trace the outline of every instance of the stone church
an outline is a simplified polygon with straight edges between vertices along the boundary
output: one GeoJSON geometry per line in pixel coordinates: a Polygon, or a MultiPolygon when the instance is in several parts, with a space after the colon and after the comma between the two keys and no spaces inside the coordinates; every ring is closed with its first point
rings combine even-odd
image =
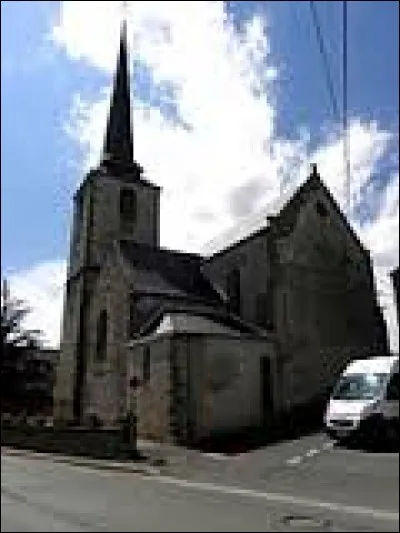
{"type": "Polygon", "coordinates": [[[157,439],[197,440],[213,433],[269,424],[294,408],[325,396],[342,368],[350,359],[371,353],[383,353],[387,350],[386,329],[376,297],[370,256],[351,227],[314,167],[310,175],[279,211],[267,216],[261,229],[207,257],[162,248],[159,241],[161,189],[146,179],[134,157],[126,31],[124,26],[122,36],[101,161],[85,178],[74,196],[74,210],[64,305],[61,353],[54,392],[54,416],[56,421],[83,424],[94,417],[111,427],[132,408],[137,412],[140,436],[157,439]]]}

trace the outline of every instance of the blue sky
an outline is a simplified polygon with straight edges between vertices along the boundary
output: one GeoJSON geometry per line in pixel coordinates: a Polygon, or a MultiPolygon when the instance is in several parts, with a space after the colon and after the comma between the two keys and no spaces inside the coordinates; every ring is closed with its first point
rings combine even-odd
{"type": "MultiPolygon", "coordinates": [[[[198,3],[192,19],[187,7],[158,12],[133,1],[131,29],[140,35],[135,56],[135,136],[139,161],[149,170],[148,176],[165,188],[165,206],[162,214],[163,244],[197,251],[222,228],[230,228],[239,212],[248,217],[266,204],[279,184],[280,168],[291,176],[314,155],[335,192],[333,153],[338,154],[337,123],[332,111],[308,2],[258,2],[198,3]],[[220,43],[222,38],[239,47],[239,34],[255,55],[259,50],[264,57],[239,63],[262,91],[259,99],[253,96],[245,75],[238,75],[235,60],[222,49],[211,48],[206,41],[220,43]],[[192,159],[209,159],[210,180],[219,179],[219,193],[211,204],[200,184],[207,185],[192,159]],[[229,136],[236,123],[251,138],[236,161],[231,156],[241,139],[229,136]],[[174,147],[189,146],[190,156],[176,171],[176,156],[168,158],[174,147]],[[184,197],[186,207],[177,220],[174,205],[184,197]],[[257,147],[260,140],[272,153],[266,160],[257,147]],[[191,21],[198,43],[186,29],[185,16],[191,21]],[[234,27],[227,31],[223,13],[228,15],[234,27]],[[185,38],[193,57],[185,58],[185,38]],[[233,208],[233,199],[243,198],[242,206],[233,208]],[[300,167],[292,167],[291,159],[301,159],[300,167]],[[172,35],[172,45],[166,36],[165,27],[172,35]],[[206,143],[204,131],[214,142],[206,143]],[[255,169],[246,168],[250,158],[255,169]],[[252,191],[257,197],[244,198],[252,191]]],[[[65,261],[68,253],[68,236],[72,195],[88,160],[95,163],[105,123],[103,119],[107,104],[103,91],[109,87],[117,49],[118,13],[108,18],[99,7],[96,21],[85,15],[85,2],[1,2],[1,80],[2,272],[26,273],[41,265],[65,261]],[[108,40],[104,36],[104,28],[113,27],[108,40]],[[83,106],[77,116],[77,94],[83,106]]],[[[381,231],[391,234],[398,204],[393,197],[398,177],[398,133],[399,51],[398,2],[386,1],[348,2],[348,91],[349,115],[354,122],[352,137],[355,183],[371,191],[362,197],[354,214],[354,223],[365,231],[365,242],[378,251],[386,268],[398,261],[398,244],[383,249],[376,236],[381,231]]],[[[315,2],[332,69],[337,98],[341,105],[341,50],[342,2],[315,2]]]]}

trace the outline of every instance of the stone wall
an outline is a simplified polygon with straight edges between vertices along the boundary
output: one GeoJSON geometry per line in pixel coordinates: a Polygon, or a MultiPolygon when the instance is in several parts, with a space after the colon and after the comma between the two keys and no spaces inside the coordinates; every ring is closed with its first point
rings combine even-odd
{"type": "Polygon", "coordinates": [[[85,327],[84,357],[86,362],[86,383],[84,396],[85,414],[99,409],[107,422],[123,415],[126,404],[125,382],[126,378],[126,363],[127,321],[129,314],[128,300],[130,284],[123,272],[115,245],[118,239],[128,238],[155,246],[159,246],[159,189],[139,182],[131,182],[93,172],[87,176],[74,197],[74,213],[72,225],[67,285],[64,306],[60,360],[57,370],[54,413],[56,419],[69,420],[73,419],[73,401],[79,338],[79,326],[82,289],[82,267],[86,268],[88,283],[88,315],[85,327]],[[108,325],[108,343],[106,360],[100,364],[95,357],[97,321],[101,309],[105,309],[112,318],[108,325]],[[136,221],[128,228],[122,228],[120,220],[120,192],[123,186],[136,191],[136,221]],[[98,404],[104,401],[104,406],[100,409],[98,404]]]}
{"type": "Polygon", "coordinates": [[[268,291],[268,274],[269,270],[268,249],[268,241],[265,232],[261,232],[255,236],[216,255],[204,264],[204,272],[218,288],[222,289],[223,293],[227,295],[227,281],[229,272],[236,268],[240,270],[240,286],[241,298],[240,315],[244,320],[262,325],[258,318],[258,303],[257,299],[261,296],[266,296],[268,291]]]}
{"type": "MultiPolygon", "coordinates": [[[[159,441],[170,441],[170,406],[171,402],[170,361],[170,338],[162,337],[130,344],[128,351],[128,378],[135,376],[139,379],[140,384],[137,390],[129,390],[128,407],[137,412],[138,420],[138,434],[141,438],[159,441]],[[144,375],[144,357],[148,357],[149,376],[144,375]]],[[[129,382],[126,387],[129,389],[129,382]]]]}
{"type": "Polygon", "coordinates": [[[117,254],[110,253],[106,259],[97,281],[95,293],[91,302],[88,324],[88,340],[87,353],[88,361],[86,381],[86,414],[89,415],[94,413],[107,424],[112,424],[126,414],[127,398],[126,382],[127,378],[127,351],[129,311],[129,297],[130,277],[129,272],[125,272],[117,254]],[[96,354],[97,332],[97,323],[100,312],[104,309],[108,313],[107,331],[107,347],[105,357],[100,361],[96,354]]]}
{"type": "Polygon", "coordinates": [[[75,382],[74,378],[76,369],[76,363],[79,321],[79,310],[81,298],[82,285],[82,281],[79,277],[74,279],[70,282],[68,292],[65,288],[64,295],[63,324],[60,352],[60,357],[56,367],[55,375],[54,394],[54,418],[57,420],[72,420],[73,416],[73,397],[75,382]]]}
{"type": "Polygon", "coordinates": [[[1,436],[1,445],[19,449],[34,450],[39,452],[56,453],[80,456],[87,456],[95,458],[113,458],[121,456],[122,452],[120,432],[116,430],[96,429],[91,430],[78,428],[62,429],[47,428],[43,427],[38,428],[26,426],[21,426],[16,428],[2,427],[1,436]]]}
{"type": "Polygon", "coordinates": [[[91,253],[93,260],[102,263],[102,253],[114,240],[123,239],[130,239],[136,242],[155,246],[159,246],[159,189],[144,185],[139,182],[127,182],[113,177],[101,176],[93,181],[93,214],[92,247],[91,253]],[[119,209],[120,203],[120,192],[122,188],[128,188],[134,190],[137,196],[136,207],[136,219],[129,229],[121,226],[119,209]]]}
{"type": "Polygon", "coordinates": [[[141,383],[136,392],[130,391],[130,405],[137,408],[139,437],[167,442],[171,441],[183,443],[195,442],[215,434],[231,431],[238,431],[251,427],[260,427],[262,423],[262,415],[260,361],[261,357],[269,357],[271,361],[271,386],[275,404],[279,397],[278,391],[274,390],[276,363],[272,344],[262,340],[237,338],[221,335],[178,334],[172,335],[165,335],[131,343],[129,361],[129,374],[137,376],[141,383]],[[145,350],[150,350],[150,376],[147,380],[143,373],[145,350]]]}
{"type": "Polygon", "coordinates": [[[260,361],[263,356],[271,359],[271,385],[275,406],[278,399],[278,395],[274,388],[275,378],[275,356],[272,345],[264,340],[249,339],[243,338],[237,339],[226,336],[210,336],[202,337],[194,336],[190,337],[190,378],[191,388],[193,436],[195,440],[203,439],[210,436],[231,432],[238,432],[248,428],[261,427],[263,420],[262,393],[262,385],[260,369],[260,361]]]}
{"type": "Polygon", "coordinates": [[[327,393],[348,361],[371,353],[374,348],[376,337],[376,296],[368,255],[349,232],[320,191],[316,191],[314,195],[299,213],[294,229],[289,236],[280,238],[277,242],[278,260],[276,267],[277,291],[277,333],[281,353],[293,363],[287,368],[288,391],[292,391],[288,404],[302,403],[309,400],[315,395],[327,393]],[[318,212],[318,202],[326,209],[323,217],[318,212]]]}
{"type": "Polygon", "coordinates": [[[295,219],[288,221],[284,217],[273,219],[269,226],[242,242],[232,246],[212,257],[205,265],[205,271],[214,283],[225,291],[228,272],[234,268],[240,269],[242,303],[240,313],[245,320],[258,323],[276,334],[277,364],[277,389],[283,392],[279,402],[283,410],[289,410],[299,403],[306,403],[320,394],[326,394],[348,361],[367,354],[376,348],[376,340],[386,332],[379,321],[380,311],[378,306],[370,259],[368,254],[331,204],[322,188],[315,187],[304,200],[298,211],[294,210],[290,214],[295,219]],[[259,320],[260,316],[257,311],[257,300],[262,294],[266,295],[267,307],[263,322],[259,320]],[[291,231],[284,229],[289,221],[291,231]]]}

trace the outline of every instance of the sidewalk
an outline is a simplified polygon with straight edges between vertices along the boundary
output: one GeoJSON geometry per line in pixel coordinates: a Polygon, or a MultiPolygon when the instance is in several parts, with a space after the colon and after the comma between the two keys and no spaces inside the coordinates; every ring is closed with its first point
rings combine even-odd
{"type": "Polygon", "coordinates": [[[105,459],[94,459],[89,457],[77,456],[71,456],[55,453],[38,452],[27,449],[20,449],[1,446],[1,455],[7,457],[25,457],[31,459],[45,459],[50,460],[56,463],[63,463],[78,466],[87,466],[95,469],[115,471],[130,473],[136,473],[144,475],[161,475],[161,469],[146,462],[141,462],[132,460],[116,461],[105,459]]]}

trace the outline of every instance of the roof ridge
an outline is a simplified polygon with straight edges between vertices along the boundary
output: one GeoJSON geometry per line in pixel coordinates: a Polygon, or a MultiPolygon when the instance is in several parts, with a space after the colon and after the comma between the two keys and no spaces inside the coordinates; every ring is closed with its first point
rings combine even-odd
{"type": "Polygon", "coordinates": [[[139,242],[125,238],[119,240],[120,243],[135,247],[139,249],[145,249],[156,254],[158,253],[163,254],[168,254],[173,255],[179,257],[185,257],[201,261],[205,258],[201,254],[192,252],[188,252],[177,250],[172,249],[164,247],[154,247],[148,244],[139,242]]]}

